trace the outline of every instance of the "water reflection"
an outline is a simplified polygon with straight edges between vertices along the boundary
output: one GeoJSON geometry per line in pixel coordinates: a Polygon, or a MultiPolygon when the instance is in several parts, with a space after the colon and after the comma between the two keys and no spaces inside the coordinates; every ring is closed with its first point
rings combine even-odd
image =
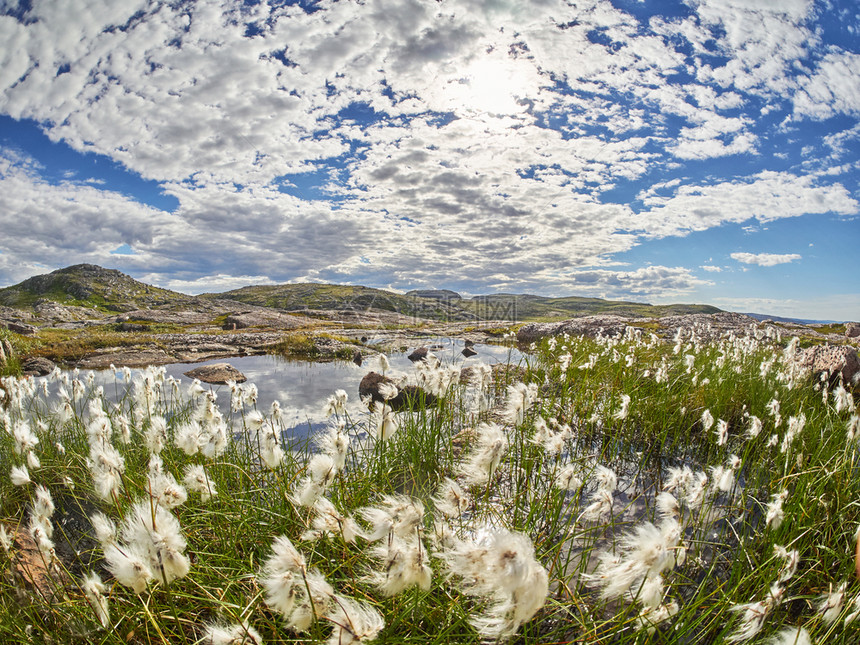
{"type": "MultiPolygon", "coordinates": [[[[344,389],[349,397],[347,412],[354,418],[367,411],[358,398],[358,386],[362,377],[369,371],[380,371],[378,358],[369,358],[360,367],[349,361],[316,362],[285,359],[270,355],[218,359],[197,363],[176,363],[165,366],[167,374],[187,385],[192,381],[183,373],[202,365],[227,362],[247,376],[247,384],[255,384],[259,391],[257,408],[266,413],[276,399],[281,404],[283,419],[288,434],[304,436],[324,425],[327,419],[322,412],[327,398],[338,389],[344,389]]],[[[465,342],[460,339],[431,337],[422,339],[410,339],[406,350],[387,354],[393,372],[409,373],[414,369],[407,357],[417,347],[427,347],[447,365],[464,366],[479,363],[518,362],[522,355],[514,348],[498,345],[474,344],[477,356],[466,358],[461,355],[465,342]]],[[[95,371],[95,383],[104,386],[107,399],[113,397],[116,380],[123,378],[109,370],[95,371]]],[[[218,403],[225,416],[229,416],[230,396],[229,387],[222,385],[212,385],[218,395],[218,403]]],[[[142,370],[132,370],[134,376],[142,370]]]]}

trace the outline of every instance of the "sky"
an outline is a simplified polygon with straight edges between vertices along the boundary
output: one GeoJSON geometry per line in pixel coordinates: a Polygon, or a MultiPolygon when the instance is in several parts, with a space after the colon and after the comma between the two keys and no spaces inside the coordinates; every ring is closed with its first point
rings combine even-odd
{"type": "Polygon", "coordinates": [[[855,0],[583,0],[306,0],[290,1],[0,0],[0,286],[84,261],[120,270],[150,284],[195,295],[257,284],[328,282],[393,289],[448,288],[467,295],[503,292],[598,297],[656,303],[707,303],[727,310],[824,320],[860,320],[860,4],[855,0]]]}

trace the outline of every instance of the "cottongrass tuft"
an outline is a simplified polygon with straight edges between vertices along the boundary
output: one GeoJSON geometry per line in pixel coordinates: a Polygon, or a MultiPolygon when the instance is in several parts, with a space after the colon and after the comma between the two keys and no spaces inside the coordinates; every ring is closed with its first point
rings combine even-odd
{"type": "Polygon", "coordinates": [[[773,609],[780,604],[784,589],[775,583],[770,589],[767,597],[764,601],[753,602],[730,606],[730,611],[741,613],[741,619],[735,631],[726,638],[728,642],[735,643],[748,641],[757,635],[761,630],[766,619],[773,609]]]}
{"type": "Polygon", "coordinates": [[[121,543],[108,544],[104,549],[105,557],[109,569],[120,583],[130,587],[137,593],[141,593],[150,580],[157,578],[165,584],[187,575],[190,569],[190,562],[184,554],[186,543],[179,522],[173,514],[162,506],[152,505],[150,501],[137,501],[127,513],[120,528],[121,543]]]}
{"type": "MultiPolygon", "coordinates": [[[[621,538],[619,553],[613,554],[608,552],[601,554],[599,564],[594,573],[583,576],[589,586],[600,587],[602,597],[609,599],[631,593],[634,599],[638,599],[646,582],[655,582],[665,570],[673,568],[676,563],[675,553],[680,541],[680,526],[676,519],[665,519],[659,527],[649,522],[645,522],[621,538]]],[[[651,599],[658,598],[652,588],[651,599]]],[[[654,602],[643,602],[653,606],[654,602]]]]}
{"type": "Polygon", "coordinates": [[[385,621],[380,612],[367,603],[357,601],[351,598],[338,595],[333,595],[331,608],[325,618],[334,624],[334,628],[327,645],[351,645],[355,643],[366,643],[375,640],[379,633],[385,627],[385,621]]]}
{"type": "Polygon", "coordinates": [[[767,510],[765,527],[772,526],[774,530],[778,529],[784,518],[783,504],[788,495],[788,491],[784,489],[777,493],[773,494],[771,501],[768,505],[767,510]]]}
{"type": "Polygon", "coordinates": [[[208,476],[203,465],[196,464],[189,464],[186,468],[184,473],[183,482],[188,490],[199,494],[202,502],[207,502],[218,494],[214,484],[208,476]]]}
{"type": "Polygon", "coordinates": [[[778,582],[783,584],[789,581],[796,573],[799,562],[799,552],[795,550],[788,551],[785,547],[778,545],[774,545],[774,551],[775,555],[784,561],[779,575],[778,582]]]}
{"type": "Polygon", "coordinates": [[[660,604],[656,606],[645,605],[636,619],[640,629],[645,628],[649,634],[654,632],[659,625],[675,615],[679,612],[679,605],[675,600],[667,604],[660,604]]]}
{"type": "Polygon", "coordinates": [[[207,645],[260,645],[264,642],[261,636],[246,620],[241,623],[232,625],[226,624],[212,623],[205,625],[204,636],[202,642],[207,645]]]}
{"type": "Polygon", "coordinates": [[[528,384],[520,382],[509,386],[507,390],[507,402],[503,414],[506,421],[514,426],[518,426],[524,421],[525,415],[537,398],[538,392],[537,384],[533,383],[528,384]]]}
{"type": "Polygon", "coordinates": [[[11,551],[13,544],[13,539],[9,534],[5,524],[0,524],[0,545],[7,554],[11,551]]]}
{"type": "Polygon", "coordinates": [[[432,571],[427,550],[419,538],[403,538],[392,535],[389,539],[381,542],[370,550],[370,555],[381,563],[380,568],[371,571],[367,579],[386,596],[394,596],[415,585],[425,591],[430,591],[432,580],[432,571]]]}
{"type": "Polygon", "coordinates": [[[314,513],[311,528],[302,534],[301,540],[312,541],[325,537],[336,535],[340,535],[346,544],[355,543],[356,538],[360,533],[360,529],[352,517],[341,513],[330,500],[324,497],[319,497],[313,507],[314,513]]]}
{"type": "Polygon", "coordinates": [[[336,461],[328,454],[316,454],[310,460],[307,467],[307,474],[297,485],[292,497],[293,501],[301,506],[312,507],[323,494],[331,484],[337,474],[336,461]]]}
{"type": "Polygon", "coordinates": [[[108,545],[116,542],[117,529],[115,523],[107,516],[100,512],[95,512],[90,518],[95,534],[96,538],[103,548],[108,545]]]}
{"type": "Polygon", "coordinates": [[[275,537],[272,547],[273,554],[264,562],[258,577],[261,584],[264,588],[267,605],[282,616],[289,628],[298,632],[307,630],[315,618],[324,614],[329,606],[333,590],[322,574],[315,570],[308,570],[304,556],[295,547],[286,535],[275,537]]]}
{"type": "Polygon", "coordinates": [[[462,475],[467,484],[474,485],[481,485],[487,483],[492,475],[496,470],[509,445],[508,439],[502,427],[493,423],[482,423],[477,428],[477,434],[476,445],[474,449],[459,467],[459,474],[462,475]]]}
{"type": "Polygon", "coordinates": [[[449,518],[459,518],[472,506],[473,502],[471,496],[466,492],[462,488],[456,481],[450,478],[444,478],[438,487],[436,496],[432,498],[435,509],[444,515],[449,518]]]}
{"type": "Polygon", "coordinates": [[[100,577],[97,573],[93,572],[83,578],[81,582],[81,586],[89,603],[92,607],[101,626],[106,629],[110,623],[109,616],[108,599],[103,595],[106,588],[100,577]]]}
{"type": "Polygon", "coordinates": [[[424,516],[424,507],[422,501],[401,495],[390,495],[383,497],[378,506],[361,508],[358,513],[371,527],[364,537],[371,542],[387,537],[391,535],[403,538],[419,535],[423,530],[424,516]]]}
{"type": "Polygon", "coordinates": [[[24,486],[32,482],[28,470],[26,466],[13,466],[10,471],[10,480],[13,485],[18,486],[24,486]]]}
{"type": "Polygon", "coordinates": [[[820,598],[817,606],[817,610],[825,624],[829,625],[835,622],[842,610],[847,583],[843,582],[836,590],[824,595],[820,598]]]}
{"type": "Polygon", "coordinates": [[[812,641],[808,632],[804,627],[786,627],[766,641],[767,645],[813,645],[812,641]]]}
{"type": "Polygon", "coordinates": [[[484,638],[504,640],[510,637],[544,605],[549,590],[547,570],[535,559],[534,547],[529,536],[499,528],[480,530],[475,540],[468,541],[456,540],[452,546],[440,552],[440,556],[447,566],[450,575],[459,577],[462,592],[487,599],[490,603],[482,614],[472,617],[468,620],[484,638]]]}

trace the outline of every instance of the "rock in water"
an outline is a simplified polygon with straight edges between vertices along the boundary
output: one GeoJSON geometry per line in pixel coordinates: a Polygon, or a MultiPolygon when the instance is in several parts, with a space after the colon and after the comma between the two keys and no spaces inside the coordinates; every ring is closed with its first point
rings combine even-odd
{"type": "Polygon", "coordinates": [[[40,357],[32,357],[23,361],[21,365],[21,370],[23,375],[34,375],[43,376],[52,372],[55,366],[53,362],[46,358],[40,357]]]}
{"type": "Polygon", "coordinates": [[[427,347],[420,347],[415,350],[410,354],[407,357],[410,361],[414,363],[422,360],[426,360],[429,351],[427,347]]]}
{"type": "Polygon", "coordinates": [[[232,381],[238,383],[244,382],[248,379],[238,369],[227,363],[218,363],[216,364],[206,365],[195,368],[184,373],[185,376],[198,379],[203,382],[214,384],[224,384],[228,381],[232,381]]]}
{"type": "Polygon", "coordinates": [[[409,409],[418,409],[428,406],[434,405],[437,399],[434,395],[423,390],[419,386],[409,385],[399,387],[389,378],[375,372],[369,372],[362,379],[359,385],[359,395],[362,400],[367,400],[376,403],[385,403],[395,411],[401,411],[409,409]],[[395,387],[398,393],[395,397],[386,401],[378,390],[382,384],[389,384],[395,387]]]}
{"type": "Polygon", "coordinates": [[[470,346],[466,346],[462,351],[462,355],[468,358],[474,356],[478,354],[479,353],[470,346]]]}

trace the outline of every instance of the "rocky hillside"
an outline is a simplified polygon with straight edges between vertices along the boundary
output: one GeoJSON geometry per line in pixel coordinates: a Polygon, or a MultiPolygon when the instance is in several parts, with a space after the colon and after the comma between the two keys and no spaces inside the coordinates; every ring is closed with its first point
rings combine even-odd
{"type": "Polygon", "coordinates": [[[556,320],[587,315],[614,315],[628,317],[661,317],[665,316],[721,312],[718,308],[707,305],[689,305],[685,304],[655,305],[623,301],[615,301],[574,296],[554,298],[533,295],[511,294],[497,294],[488,296],[478,296],[458,302],[461,307],[476,314],[480,318],[505,318],[523,321],[540,320],[556,320]],[[505,312],[511,312],[506,317],[505,312]]]}
{"type": "Polygon", "coordinates": [[[674,305],[656,306],[648,304],[577,297],[552,298],[520,294],[500,294],[465,298],[451,290],[415,290],[404,295],[385,290],[358,286],[310,283],[247,287],[223,293],[191,296],[142,283],[119,271],[88,264],[80,264],[30,278],[16,285],[0,289],[0,307],[28,310],[43,318],[61,318],[55,309],[74,310],[76,318],[87,317],[85,312],[105,314],[146,310],[163,310],[204,313],[239,310],[243,307],[263,307],[289,312],[348,314],[359,322],[363,316],[380,313],[393,316],[392,321],[402,324],[409,318],[454,322],[482,320],[516,321],[557,320],[594,314],[642,317],[656,317],[697,313],[717,313],[719,309],[705,305],[674,305]]]}
{"type": "Polygon", "coordinates": [[[54,271],[48,274],[34,276],[16,285],[0,289],[0,305],[16,308],[27,308],[34,307],[45,301],[66,305],[118,312],[161,307],[167,305],[193,307],[195,297],[151,286],[135,280],[122,272],[89,264],[79,264],[54,271]]]}
{"type": "Polygon", "coordinates": [[[347,310],[355,312],[375,310],[393,312],[408,316],[447,321],[488,320],[526,321],[533,320],[559,320],[578,316],[598,314],[641,317],[649,317],[720,312],[716,307],[705,305],[659,305],[578,297],[554,298],[520,294],[501,294],[464,298],[458,293],[448,290],[414,290],[402,295],[388,291],[364,287],[326,284],[293,284],[295,285],[252,286],[220,294],[206,294],[207,297],[237,300],[244,303],[281,309],[288,311],[347,310]]]}
{"type": "Polygon", "coordinates": [[[361,286],[306,283],[268,286],[252,286],[218,294],[203,294],[202,297],[234,300],[246,304],[274,308],[292,312],[333,311],[357,314],[378,311],[396,313],[405,316],[435,320],[466,321],[476,319],[474,314],[458,306],[452,301],[403,295],[389,291],[361,286]]]}

